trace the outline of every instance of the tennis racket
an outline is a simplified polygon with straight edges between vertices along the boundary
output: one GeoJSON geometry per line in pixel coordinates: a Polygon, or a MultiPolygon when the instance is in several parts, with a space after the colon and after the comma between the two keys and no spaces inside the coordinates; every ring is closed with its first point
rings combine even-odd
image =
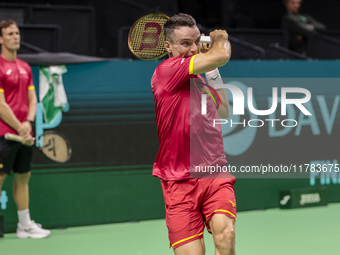
{"type": "MultiPolygon", "coordinates": [[[[129,32],[128,39],[128,45],[131,52],[138,58],[144,60],[154,60],[162,57],[167,54],[167,52],[164,46],[165,38],[163,27],[165,23],[169,18],[168,16],[160,13],[152,13],[141,17],[134,23],[129,32]]],[[[201,36],[201,43],[210,43],[210,36],[201,36]]]]}
{"type": "MultiPolygon", "coordinates": [[[[47,131],[42,135],[38,137],[33,137],[33,141],[34,140],[38,142],[38,149],[48,158],[56,162],[63,163],[68,161],[71,157],[72,151],[71,146],[67,138],[63,135],[57,132],[53,131],[47,131]]],[[[8,133],[5,134],[5,139],[14,141],[22,143],[23,139],[21,136],[8,133]]]]}

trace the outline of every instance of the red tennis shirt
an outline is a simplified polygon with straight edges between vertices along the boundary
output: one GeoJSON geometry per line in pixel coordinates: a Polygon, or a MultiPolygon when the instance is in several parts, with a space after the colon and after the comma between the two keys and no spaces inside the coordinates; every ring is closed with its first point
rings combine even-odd
{"type": "MultiPolygon", "coordinates": [[[[26,120],[28,113],[28,90],[34,89],[31,67],[25,62],[17,58],[15,61],[8,61],[0,56],[0,93],[4,93],[5,98],[6,102],[12,110],[14,114],[21,123],[26,120]]],[[[17,132],[10,127],[0,119],[0,137],[5,135],[7,133],[17,134],[17,132]]]]}
{"type": "MultiPolygon", "coordinates": [[[[152,91],[154,95],[155,104],[156,120],[160,145],[153,167],[153,175],[167,181],[172,180],[181,180],[190,179],[190,169],[193,173],[198,166],[222,166],[228,163],[225,156],[221,129],[221,125],[213,126],[213,119],[220,119],[217,110],[220,105],[217,96],[215,102],[208,94],[207,99],[207,115],[201,115],[201,96],[204,91],[199,89],[200,84],[206,83],[202,76],[193,74],[193,61],[195,56],[185,58],[170,58],[162,62],[156,69],[151,80],[152,91]],[[190,78],[195,78],[190,84],[190,78]]],[[[205,90],[209,89],[206,85],[205,90]]]]}

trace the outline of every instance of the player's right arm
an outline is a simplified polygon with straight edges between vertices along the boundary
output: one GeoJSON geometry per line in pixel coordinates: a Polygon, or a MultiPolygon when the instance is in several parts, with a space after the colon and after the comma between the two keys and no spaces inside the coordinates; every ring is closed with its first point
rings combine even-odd
{"type": "Polygon", "coordinates": [[[17,131],[20,127],[21,126],[21,122],[17,119],[12,110],[6,102],[4,93],[3,89],[0,89],[0,117],[2,120],[3,121],[12,128],[17,131]]]}
{"type": "Polygon", "coordinates": [[[203,54],[196,54],[193,65],[193,74],[197,75],[208,71],[215,68],[223,66],[227,63],[231,56],[231,46],[229,41],[227,32],[224,30],[216,30],[210,33],[211,42],[211,46],[208,52],[203,54]]]}
{"type": "Polygon", "coordinates": [[[32,145],[33,143],[32,137],[29,132],[27,133],[19,133],[19,131],[23,124],[17,119],[12,110],[6,102],[3,89],[0,88],[0,117],[2,120],[4,122],[20,134],[24,139],[22,143],[28,145],[32,145]]]}

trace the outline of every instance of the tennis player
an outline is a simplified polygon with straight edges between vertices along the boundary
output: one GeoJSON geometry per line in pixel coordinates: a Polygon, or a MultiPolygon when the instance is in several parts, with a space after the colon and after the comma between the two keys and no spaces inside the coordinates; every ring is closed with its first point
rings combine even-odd
{"type": "Polygon", "coordinates": [[[13,191],[14,199],[17,205],[19,222],[16,233],[18,238],[43,238],[50,235],[50,231],[41,228],[41,225],[31,220],[29,209],[29,188],[28,184],[30,176],[30,166],[32,155],[32,147],[33,143],[32,136],[32,124],[35,118],[37,98],[32,79],[32,72],[30,66],[25,62],[17,58],[17,52],[20,47],[20,33],[17,24],[12,20],[4,20],[0,22],[0,42],[1,46],[0,67],[0,192],[4,181],[13,168],[14,174],[13,191]],[[8,141],[3,137],[7,133],[23,136],[22,144],[12,141],[8,141]]]}
{"type": "Polygon", "coordinates": [[[153,167],[153,175],[160,178],[165,202],[166,214],[166,221],[170,243],[176,255],[205,255],[205,245],[203,240],[204,224],[213,236],[216,255],[224,255],[235,254],[235,234],[236,204],[233,184],[237,181],[232,175],[228,175],[229,178],[206,178],[207,174],[200,178],[192,178],[193,162],[197,165],[204,166],[225,166],[227,162],[224,151],[221,129],[212,126],[212,119],[221,118],[225,119],[230,117],[228,98],[224,89],[216,90],[220,97],[222,105],[216,97],[216,106],[212,98],[207,97],[207,115],[201,115],[201,93],[203,93],[195,83],[190,85],[190,79],[197,78],[205,82],[200,73],[213,72],[220,77],[217,68],[226,64],[231,56],[231,48],[226,30],[216,30],[210,33],[211,41],[211,47],[204,53],[200,53],[200,33],[195,21],[189,14],[178,14],[170,18],[164,25],[165,45],[169,58],[161,63],[156,69],[151,80],[152,91],[154,95],[157,127],[160,146],[153,167]],[[191,121],[196,125],[189,126],[191,121]]]}

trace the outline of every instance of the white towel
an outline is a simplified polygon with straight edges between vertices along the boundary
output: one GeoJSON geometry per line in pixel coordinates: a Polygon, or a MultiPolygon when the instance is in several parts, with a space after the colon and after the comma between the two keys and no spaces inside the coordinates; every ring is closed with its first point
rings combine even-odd
{"type": "Polygon", "coordinates": [[[60,66],[40,67],[39,84],[39,101],[42,103],[45,120],[46,123],[50,123],[52,121],[59,111],[61,111],[66,105],[68,103],[66,93],[64,88],[62,75],[67,72],[66,66],[62,65],[60,66]],[[53,104],[51,104],[51,100],[53,100],[53,104]]]}

